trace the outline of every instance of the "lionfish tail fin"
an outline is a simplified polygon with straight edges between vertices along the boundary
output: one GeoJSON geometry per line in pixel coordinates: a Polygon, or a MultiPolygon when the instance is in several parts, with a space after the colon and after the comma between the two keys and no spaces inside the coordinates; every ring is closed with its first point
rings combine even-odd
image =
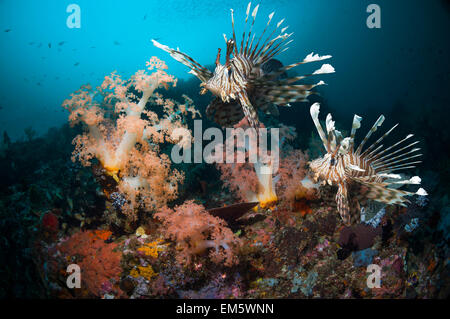
{"type": "Polygon", "coordinates": [[[202,82],[206,82],[212,77],[212,73],[206,68],[201,65],[189,56],[186,54],[162,44],[153,39],[151,40],[153,45],[165,51],[171,55],[175,60],[185,65],[190,68],[189,72],[199,78],[202,82]]]}

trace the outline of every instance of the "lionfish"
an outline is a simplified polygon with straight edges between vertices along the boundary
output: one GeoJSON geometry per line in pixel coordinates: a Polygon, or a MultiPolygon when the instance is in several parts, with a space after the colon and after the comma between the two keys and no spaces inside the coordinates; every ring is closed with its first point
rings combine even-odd
{"type": "Polygon", "coordinates": [[[153,40],[152,41],[155,46],[167,52],[176,60],[190,68],[189,72],[200,79],[202,89],[200,93],[205,94],[209,89],[216,97],[207,108],[207,114],[214,117],[215,121],[223,127],[231,126],[237,123],[245,116],[254,129],[260,126],[257,110],[274,115],[278,115],[278,106],[289,106],[289,103],[298,102],[307,102],[308,95],[316,93],[310,90],[319,85],[326,84],[322,81],[314,84],[293,84],[309,76],[318,74],[333,73],[335,68],[328,64],[323,64],[321,68],[311,74],[289,78],[283,77],[287,71],[302,64],[329,59],[331,55],[320,56],[314,53],[308,54],[303,61],[285,66],[280,65],[273,67],[278,61],[273,58],[288,49],[287,45],[293,41],[289,39],[294,33],[286,33],[288,26],[280,28],[285,19],[280,20],[269,36],[263,42],[262,40],[272,20],[274,13],[269,14],[267,23],[264,30],[257,40],[252,32],[259,6],[254,7],[251,14],[252,19],[249,32],[246,34],[251,8],[251,1],[246,8],[245,26],[239,48],[237,43],[234,25],[234,12],[231,8],[232,38],[227,40],[227,36],[223,34],[226,44],[226,60],[224,65],[220,63],[221,51],[219,47],[215,62],[215,69],[213,73],[186,54],[153,40]],[[273,36],[280,29],[279,35],[273,36]]]}
{"type": "Polygon", "coordinates": [[[399,125],[396,124],[377,140],[363,151],[363,147],[372,134],[381,126],[385,119],[383,115],[379,117],[358,147],[354,150],[354,140],[356,131],[361,125],[362,118],[355,114],[353,121],[350,137],[343,138],[342,133],[335,129],[335,124],[330,113],[326,118],[326,135],[318,119],[320,108],[319,103],[314,103],[310,109],[310,113],[327,153],[322,157],[309,162],[315,181],[319,179],[328,184],[338,186],[336,197],[337,207],[343,222],[348,225],[351,223],[348,195],[348,190],[350,186],[357,184],[364,186],[367,192],[363,195],[368,199],[387,204],[397,204],[404,206],[409,202],[404,196],[419,195],[428,195],[422,187],[416,193],[395,189],[406,184],[420,184],[421,180],[417,175],[407,180],[402,180],[401,176],[392,172],[413,168],[422,161],[413,160],[423,155],[416,152],[421,148],[411,148],[419,142],[413,142],[405,146],[403,143],[411,138],[413,134],[408,135],[393,145],[386,148],[380,143],[399,125]]]}

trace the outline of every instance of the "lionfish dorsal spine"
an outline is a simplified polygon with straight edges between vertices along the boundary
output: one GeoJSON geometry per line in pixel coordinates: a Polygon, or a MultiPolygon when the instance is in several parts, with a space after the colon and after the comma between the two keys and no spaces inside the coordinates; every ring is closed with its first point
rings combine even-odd
{"type": "MultiPolygon", "coordinates": [[[[258,39],[256,44],[255,45],[255,46],[250,54],[250,58],[254,58],[255,57],[255,53],[258,47],[260,42],[269,26],[274,14],[274,12],[272,12],[269,16],[269,18],[267,23],[263,31],[258,39]]],[[[263,45],[268,41],[266,40],[263,45]]],[[[270,39],[270,36],[269,37],[270,39]]],[[[257,54],[256,55],[257,57],[257,54]]]]}
{"type": "Polygon", "coordinates": [[[362,117],[359,116],[355,114],[353,119],[351,131],[350,137],[351,139],[350,144],[351,142],[351,149],[353,148],[354,144],[354,139],[356,134],[356,130],[358,130],[361,126],[362,117]]]}
{"type": "MultiPolygon", "coordinates": [[[[245,47],[243,54],[246,56],[248,53],[249,49],[248,44],[249,46],[249,42],[253,28],[258,10],[259,6],[259,3],[253,10],[251,16],[252,14],[252,21],[248,35],[246,42],[245,47]]],[[[250,1],[248,8],[249,10],[251,6],[251,2],[250,1]]],[[[253,37],[254,39],[254,34],[253,37]]],[[[253,43],[253,40],[252,41],[253,43]]]]}
{"type": "Polygon", "coordinates": [[[394,155],[402,151],[403,150],[413,146],[420,142],[416,141],[410,144],[395,151],[389,153],[390,150],[396,147],[404,142],[413,136],[414,135],[410,134],[408,136],[382,151],[375,156],[374,155],[373,161],[373,165],[376,165],[385,161],[392,157],[394,155]],[[382,157],[378,157],[385,153],[388,153],[382,157]]]}
{"type": "Polygon", "coordinates": [[[378,127],[380,127],[383,123],[385,119],[384,115],[381,115],[376,121],[372,127],[368,132],[363,140],[358,147],[356,151],[357,156],[358,155],[360,154],[363,147],[372,134],[376,131],[378,127]]]}
{"type": "Polygon", "coordinates": [[[247,26],[248,19],[250,11],[251,6],[251,2],[249,2],[247,6],[246,12],[246,16],[245,21],[241,44],[239,52],[242,53],[243,53],[243,47],[245,39],[245,37],[247,26]]]}
{"type": "Polygon", "coordinates": [[[386,166],[387,165],[397,164],[397,163],[401,162],[414,158],[422,156],[424,154],[417,154],[410,156],[407,157],[400,160],[400,158],[404,157],[405,156],[416,152],[420,150],[420,148],[414,148],[414,149],[394,157],[390,158],[387,160],[377,165],[373,165],[375,169],[378,169],[386,166]]]}
{"type": "Polygon", "coordinates": [[[398,123],[395,125],[376,141],[371,145],[362,153],[361,152],[361,156],[365,156],[368,160],[369,159],[382,147],[382,145],[378,147],[378,148],[371,152],[370,151],[377,145],[387,137],[398,125],[398,123]],[[371,153],[368,153],[369,152],[371,153]]]}
{"type": "Polygon", "coordinates": [[[328,152],[327,143],[328,145],[328,140],[325,134],[321,125],[318,117],[320,112],[320,104],[316,102],[310,108],[310,113],[317,130],[320,138],[326,151],[328,152]]]}
{"type": "Polygon", "coordinates": [[[233,47],[236,55],[238,54],[237,43],[235,31],[234,18],[234,10],[232,9],[230,9],[231,13],[232,28],[233,36],[233,47]]]}

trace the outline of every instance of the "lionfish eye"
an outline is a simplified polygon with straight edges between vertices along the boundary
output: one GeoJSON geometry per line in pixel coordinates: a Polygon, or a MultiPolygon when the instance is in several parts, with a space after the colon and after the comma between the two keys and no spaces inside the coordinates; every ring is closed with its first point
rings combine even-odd
{"type": "Polygon", "coordinates": [[[336,158],[332,158],[330,161],[330,165],[334,166],[336,162],[335,159],[336,158]]]}
{"type": "Polygon", "coordinates": [[[228,70],[228,76],[231,76],[232,72],[232,70],[230,67],[228,70]]]}

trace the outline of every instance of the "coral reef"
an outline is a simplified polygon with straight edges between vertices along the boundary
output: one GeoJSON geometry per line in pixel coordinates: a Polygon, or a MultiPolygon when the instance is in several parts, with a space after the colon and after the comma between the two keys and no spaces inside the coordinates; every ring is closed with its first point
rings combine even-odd
{"type": "MultiPolygon", "coordinates": [[[[445,172],[429,166],[421,176],[423,185],[431,196],[416,196],[402,207],[349,197],[353,218],[351,225],[345,225],[337,214],[336,185],[315,185],[308,161],[317,151],[318,139],[305,140],[302,147],[294,129],[271,117],[259,117],[266,128],[280,128],[281,151],[279,161],[270,152],[256,163],[190,164],[172,164],[168,155],[174,144],[179,142],[178,128],[187,133],[192,127],[192,121],[199,113],[193,104],[205,106],[208,101],[194,96],[195,102],[183,94],[196,90],[192,82],[177,81],[168,74],[162,61],[152,58],[148,65],[150,73],[142,71],[125,80],[115,73],[107,77],[99,87],[84,86],[64,102],[72,124],[50,130],[44,137],[34,136],[30,130],[28,139],[11,143],[5,134],[0,147],[1,184],[0,189],[0,231],[7,239],[0,242],[0,259],[3,263],[0,290],[0,297],[45,298],[328,298],[448,298],[450,294],[449,275],[449,205],[445,172]],[[381,267],[381,288],[369,288],[367,284],[367,267],[371,263],[381,267]],[[69,275],[67,266],[77,264],[81,271],[81,288],[68,288],[66,281],[69,275]]],[[[248,160],[250,153],[237,145],[236,155],[248,160]]],[[[246,129],[250,124],[244,119],[235,127],[246,129]]],[[[361,190],[349,187],[348,191],[352,196],[361,190]]]]}

